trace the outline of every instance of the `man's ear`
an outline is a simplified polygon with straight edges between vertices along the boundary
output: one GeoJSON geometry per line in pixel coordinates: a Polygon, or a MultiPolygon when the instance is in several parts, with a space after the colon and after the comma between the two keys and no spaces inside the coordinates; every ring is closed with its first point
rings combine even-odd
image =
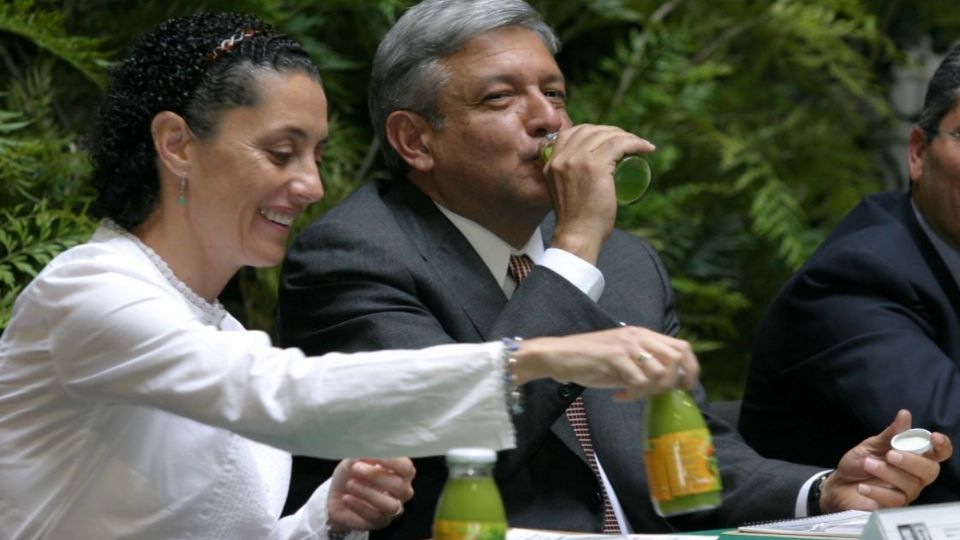
{"type": "Polygon", "coordinates": [[[924,155],[928,148],[929,142],[926,134],[924,130],[918,126],[914,126],[910,133],[908,141],[908,172],[911,183],[915,183],[921,180],[923,175],[924,159],[924,155]]]}
{"type": "Polygon", "coordinates": [[[183,117],[171,111],[163,111],[155,115],[151,123],[151,133],[155,148],[160,164],[177,178],[188,177],[190,172],[190,163],[187,148],[189,143],[193,138],[193,134],[183,117]]]}
{"type": "Polygon", "coordinates": [[[433,130],[422,116],[414,112],[398,110],[391,113],[386,119],[386,133],[388,141],[395,150],[408,165],[415,170],[423,172],[433,170],[434,160],[430,150],[430,143],[433,130]]]}

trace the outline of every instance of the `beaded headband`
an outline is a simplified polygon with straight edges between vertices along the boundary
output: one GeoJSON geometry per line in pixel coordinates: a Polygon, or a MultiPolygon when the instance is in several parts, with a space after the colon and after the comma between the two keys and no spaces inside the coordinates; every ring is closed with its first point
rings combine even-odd
{"type": "Polygon", "coordinates": [[[258,34],[262,33],[262,30],[249,27],[238,32],[232,36],[224,40],[210,53],[205,56],[201,62],[200,67],[204,70],[208,69],[217,59],[230,52],[241,42],[246,39],[250,39],[258,34]]]}

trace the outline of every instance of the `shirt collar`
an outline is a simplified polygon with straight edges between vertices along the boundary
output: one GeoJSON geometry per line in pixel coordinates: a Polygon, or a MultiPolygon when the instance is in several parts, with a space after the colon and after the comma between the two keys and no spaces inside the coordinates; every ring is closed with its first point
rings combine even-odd
{"type": "Polygon", "coordinates": [[[498,283],[504,288],[507,282],[507,269],[511,255],[525,253],[536,263],[542,256],[544,252],[544,246],[542,236],[538,227],[521,250],[516,250],[502,239],[479,224],[448,209],[433,201],[437,207],[465,237],[484,262],[498,283]]]}
{"type": "Polygon", "coordinates": [[[911,205],[921,227],[945,263],[958,285],[960,287],[960,251],[950,245],[933,230],[925,220],[913,200],[911,198],[911,205]]]}

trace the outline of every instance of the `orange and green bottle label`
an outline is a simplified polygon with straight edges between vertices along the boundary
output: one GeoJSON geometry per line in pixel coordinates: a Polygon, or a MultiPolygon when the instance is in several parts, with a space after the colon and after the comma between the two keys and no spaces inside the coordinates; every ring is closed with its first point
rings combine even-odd
{"type": "Polygon", "coordinates": [[[719,472],[709,431],[704,428],[666,434],[650,438],[645,453],[645,465],[652,496],[658,502],[667,502],[679,497],[720,491],[721,487],[719,472]]]}
{"type": "Polygon", "coordinates": [[[434,522],[433,536],[433,540],[504,540],[506,536],[506,524],[503,522],[487,522],[471,521],[449,520],[438,520],[434,522]]]}

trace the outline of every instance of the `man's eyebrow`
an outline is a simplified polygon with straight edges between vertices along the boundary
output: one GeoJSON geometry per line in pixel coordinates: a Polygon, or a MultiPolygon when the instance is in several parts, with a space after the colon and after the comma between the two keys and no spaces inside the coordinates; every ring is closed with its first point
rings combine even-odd
{"type": "MultiPolygon", "coordinates": [[[[500,83],[514,83],[519,77],[513,74],[503,73],[498,73],[485,76],[480,79],[480,83],[485,86],[500,83]]],[[[565,84],[565,78],[562,73],[557,73],[540,80],[539,83],[546,83],[550,84],[555,83],[560,83],[565,84]]]]}
{"type": "Polygon", "coordinates": [[[298,127],[294,126],[286,126],[281,129],[282,132],[291,136],[297,139],[304,140],[308,138],[307,132],[298,127]]]}

